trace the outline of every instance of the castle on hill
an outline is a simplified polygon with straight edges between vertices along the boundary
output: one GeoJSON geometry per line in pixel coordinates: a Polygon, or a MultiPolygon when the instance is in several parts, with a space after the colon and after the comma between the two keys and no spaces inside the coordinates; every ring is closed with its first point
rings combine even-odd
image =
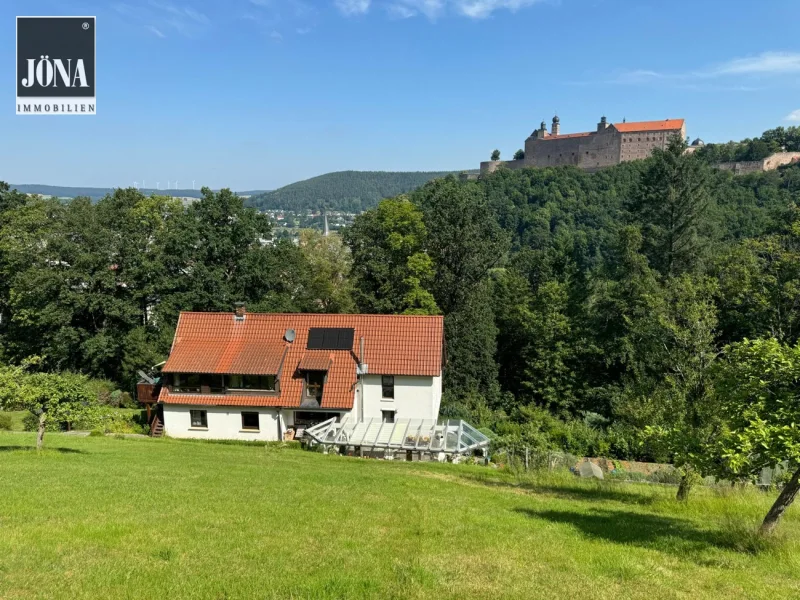
{"type": "Polygon", "coordinates": [[[524,158],[507,161],[487,161],[480,164],[480,175],[492,173],[501,165],[513,169],[527,167],[550,167],[571,165],[586,170],[595,170],[628,161],[647,158],[655,148],[666,148],[670,137],[677,135],[682,139],[686,137],[685,119],[669,119],[658,121],[608,123],[604,115],[598,124],[596,131],[562,134],[560,130],[560,119],[556,115],[552,121],[552,128],[548,133],[545,121],[525,141],[524,158]]]}

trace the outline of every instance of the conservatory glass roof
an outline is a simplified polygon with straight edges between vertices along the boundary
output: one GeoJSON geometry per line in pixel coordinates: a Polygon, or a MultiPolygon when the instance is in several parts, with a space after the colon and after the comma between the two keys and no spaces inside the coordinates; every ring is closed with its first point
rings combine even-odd
{"type": "Polygon", "coordinates": [[[449,420],[439,424],[432,420],[412,419],[398,419],[392,423],[383,422],[380,418],[368,419],[360,422],[345,416],[340,423],[334,417],[307,429],[304,432],[319,444],[328,445],[350,446],[375,449],[412,450],[427,452],[443,452],[449,454],[461,454],[488,447],[490,439],[462,420],[449,420]]]}

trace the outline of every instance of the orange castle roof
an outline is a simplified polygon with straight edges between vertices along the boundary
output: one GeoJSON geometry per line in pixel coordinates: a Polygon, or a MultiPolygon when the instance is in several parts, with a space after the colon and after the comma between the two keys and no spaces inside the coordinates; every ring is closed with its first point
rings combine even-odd
{"type": "Polygon", "coordinates": [[[668,119],[661,121],[628,122],[622,123],[615,123],[614,126],[618,131],[627,133],[628,132],[662,131],[679,130],[684,126],[684,119],[668,119]]]}

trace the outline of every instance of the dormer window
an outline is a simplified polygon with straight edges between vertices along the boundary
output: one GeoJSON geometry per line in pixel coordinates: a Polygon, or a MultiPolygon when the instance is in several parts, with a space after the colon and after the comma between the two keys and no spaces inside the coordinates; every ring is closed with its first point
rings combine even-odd
{"type": "Polygon", "coordinates": [[[325,371],[308,371],[306,374],[305,397],[310,400],[313,399],[320,403],[322,397],[325,377],[325,371]]]}

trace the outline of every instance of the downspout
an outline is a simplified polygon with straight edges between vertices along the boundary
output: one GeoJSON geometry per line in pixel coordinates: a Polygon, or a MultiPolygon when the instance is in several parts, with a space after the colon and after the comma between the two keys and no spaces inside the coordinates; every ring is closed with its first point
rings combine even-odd
{"type": "Polygon", "coordinates": [[[364,338],[362,335],[360,338],[359,373],[360,392],[359,407],[359,422],[364,422],[364,383],[363,379],[364,375],[363,373],[364,357],[364,338]]]}

